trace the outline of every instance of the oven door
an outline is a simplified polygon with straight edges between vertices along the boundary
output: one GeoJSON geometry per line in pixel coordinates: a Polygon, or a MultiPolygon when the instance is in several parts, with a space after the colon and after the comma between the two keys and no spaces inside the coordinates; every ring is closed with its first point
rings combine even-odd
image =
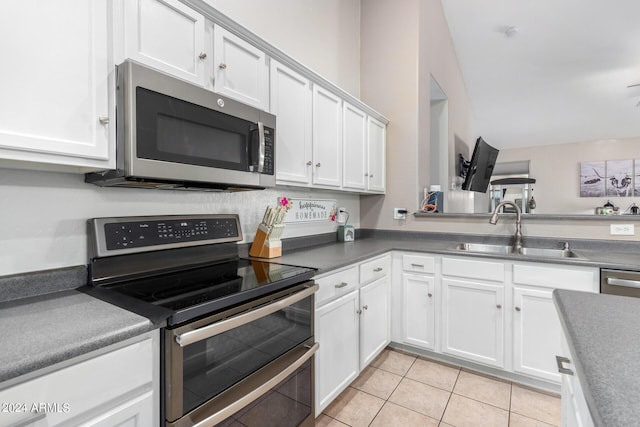
{"type": "Polygon", "coordinates": [[[318,347],[313,338],[314,293],[318,286],[312,282],[307,282],[207,318],[173,329],[166,329],[164,336],[164,408],[166,425],[171,427],[214,426],[226,420],[244,418],[243,425],[268,425],[266,412],[272,415],[274,426],[297,426],[312,423],[314,416],[313,355],[318,347]],[[270,409],[260,416],[266,404],[270,409]],[[278,411],[274,410],[273,402],[277,402],[278,411]]]}

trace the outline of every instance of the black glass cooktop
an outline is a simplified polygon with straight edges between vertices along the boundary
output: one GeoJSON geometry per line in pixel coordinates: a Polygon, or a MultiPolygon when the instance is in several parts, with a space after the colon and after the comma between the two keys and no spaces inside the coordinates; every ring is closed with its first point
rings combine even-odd
{"type": "Polygon", "coordinates": [[[116,293],[124,297],[121,301],[134,300],[140,303],[137,311],[135,307],[125,307],[146,316],[145,304],[164,308],[168,315],[167,324],[173,325],[205,315],[214,313],[305,281],[313,277],[315,269],[246,259],[236,259],[204,266],[104,286],[100,292],[116,293]]]}

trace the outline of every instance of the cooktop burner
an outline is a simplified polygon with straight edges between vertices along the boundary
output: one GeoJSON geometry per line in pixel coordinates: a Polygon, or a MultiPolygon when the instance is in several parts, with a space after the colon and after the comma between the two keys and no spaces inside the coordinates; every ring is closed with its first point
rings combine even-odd
{"type": "Polygon", "coordinates": [[[169,326],[175,325],[237,305],[309,280],[315,273],[315,269],[263,261],[239,258],[237,245],[231,242],[242,239],[238,217],[233,215],[201,215],[185,217],[140,217],[95,219],[90,221],[90,230],[94,231],[92,244],[95,256],[91,261],[91,277],[92,287],[87,287],[87,292],[149,318],[157,323],[166,321],[169,326]],[[167,233],[167,230],[181,229],[181,233],[167,233]]]}

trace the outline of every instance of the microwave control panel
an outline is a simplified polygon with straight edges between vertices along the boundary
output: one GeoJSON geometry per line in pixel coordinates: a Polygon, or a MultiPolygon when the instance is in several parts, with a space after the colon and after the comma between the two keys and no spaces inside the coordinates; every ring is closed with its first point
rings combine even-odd
{"type": "Polygon", "coordinates": [[[265,155],[263,173],[269,175],[274,175],[274,129],[266,127],[264,128],[265,146],[265,155]]]}

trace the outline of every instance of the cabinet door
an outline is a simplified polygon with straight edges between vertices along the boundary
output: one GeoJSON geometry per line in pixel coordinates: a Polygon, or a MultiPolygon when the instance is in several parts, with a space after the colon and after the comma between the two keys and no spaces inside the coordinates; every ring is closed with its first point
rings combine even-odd
{"type": "Polygon", "coordinates": [[[358,314],[359,306],[358,290],[354,291],[317,309],[315,313],[315,337],[320,346],[315,356],[316,403],[315,408],[317,417],[359,374],[358,364],[359,322],[358,314]]]}
{"type": "Polygon", "coordinates": [[[0,46],[3,64],[0,82],[0,158],[99,169],[114,166],[114,158],[109,159],[109,120],[114,123],[108,98],[108,83],[110,68],[108,53],[108,1],[70,0],[63,2],[33,2],[15,1],[3,2],[0,17],[0,38],[4,41],[0,46]]]}
{"type": "Polygon", "coordinates": [[[388,277],[384,277],[373,282],[361,288],[360,293],[361,318],[360,323],[360,369],[364,369],[390,342],[390,310],[389,281],[388,277]]]}
{"type": "Polygon", "coordinates": [[[270,63],[270,88],[271,98],[270,111],[277,116],[276,147],[276,179],[288,184],[295,183],[307,185],[311,182],[312,148],[312,119],[311,115],[312,99],[311,85],[309,80],[283,65],[272,59],[270,63]]]}
{"type": "Polygon", "coordinates": [[[368,127],[367,135],[368,143],[368,164],[367,168],[368,174],[368,182],[367,189],[370,191],[384,193],[386,182],[386,169],[385,165],[386,159],[386,129],[385,125],[372,117],[368,117],[367,121],[368,127]]]}
{"type": "Polygon", "coordinates": [[[504,315],[503,311],[504,299],[503,285],[482,283],[464,280],[455,280],[444,277],[442,281],[443,301],[443,352],[500,368],[504,368],[504,315]]]}
{"type": "Polygon", "coordinates": [[[154,410],[153,393],[150,391],[127,401],[123,404],[112,409],[86,422],[79,424],[82,427],[110,427],[114,426],[129,427],[144,427],[154,425],[154,410]]]}
{"type": "Polygon", "coordinates": [[[204,86],[204,64],[206,57],[204,46],[205,36],[205,20],[203,16],[177,0],[125,0],[125,24],[124,28],[125,36],[125,56],[180,78],[204,86]]]}
{"type": "Polygon", "coordinates": [[[402,281],[403,291],[403,308],[402,312],[403,320],[403,342],[425,349],[434,350],[435,324],[435,317],[434,288],[435,280],[433,276],[429,276],[404,273],[402,281]]]}
{"type": "Polygon", "coordinates": [[[268,74],[269,70],[265,53],[249,43],[219,26],[215,24],[213,33],[214,59],[213,63],[214,83],[214,91],[223,94],[260,109],[267,110],[268,106],[268,74]]]}
{"type": "Polygon", "coordinates": [[[314,85],[313,92],[313,184],[332,187],[340,187],[342,179],[342,102],[340,98],[318,85],[314,85]]]}
{"type": "Polygon", "coordinates": [[[552,298],[552,289],[542,290],[519,287],[514,287],[513,291],[514,305],[513,327],[514,341],[514,371],[538,377],[547,380],[560,383],[560,375],[557,370],[555,355],[562,355],[561,343],[562,331],[560,322],[552,298]]]}
{"type": "Polygon", "coordinates": [[[367,120],[367,116],[364,112],[345,102],[343,108],[343,181],[343,187],[347,189],[364,190],[367,182],[366,178],[368,175],[365,171],[366,166],[367,120]]]}

